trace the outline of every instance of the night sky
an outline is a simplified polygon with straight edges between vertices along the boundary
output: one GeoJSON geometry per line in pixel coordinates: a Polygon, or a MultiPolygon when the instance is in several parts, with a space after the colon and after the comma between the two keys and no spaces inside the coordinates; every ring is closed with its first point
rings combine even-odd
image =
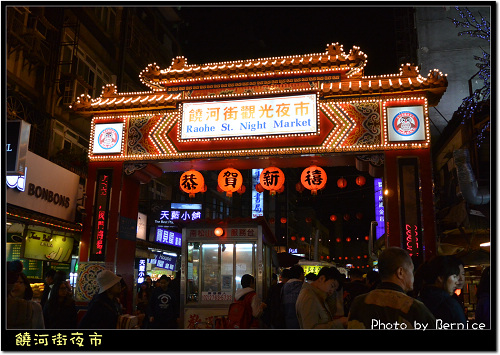
{"type": "Polygon", "coordinates": [[[399,64],[395,52],[395,42],[393,12],[393,7],[363,7],[319,6],[267,7],[262,5],[242,7],[199,7],[191,6],[179,8],[179,13],[184,22],[179,33],[183,52],[189,64],[199,64],[224,61],[263,58],[277,56],[297,55],[324,52],[328,44],[338,42],[344,46],[344,52],[348,53],[353,46],[358,46],[368,57],[368,63],[365,69],[365,75],[391,74],[399,72],[399,64]]]}

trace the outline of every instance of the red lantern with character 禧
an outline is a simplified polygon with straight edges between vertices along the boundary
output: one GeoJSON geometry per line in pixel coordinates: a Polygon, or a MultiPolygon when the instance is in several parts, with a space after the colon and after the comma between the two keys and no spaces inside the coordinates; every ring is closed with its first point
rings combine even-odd
{"type": "Polygon", "coordinates": [[[310,190],[312,195],[316,195],[318,190],[324,189],[327,179],[327,175],[325,171],[320,167],[313,165],[303,170],[301,177],[301,184],[306,188],[310,190]]]}

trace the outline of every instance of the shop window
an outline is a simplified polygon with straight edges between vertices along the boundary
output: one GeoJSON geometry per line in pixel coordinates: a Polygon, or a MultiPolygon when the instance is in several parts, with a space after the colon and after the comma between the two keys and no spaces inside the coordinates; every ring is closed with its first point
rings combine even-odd
{"type": "Polygon", "coordinates": [[[245,274],[250,274],[255,275],[255,261],[256,245],[252,243],[236,243],[220,244],[188,243],[188,256],[186,297],[187,303],[230,303],[234,298],[235,291],[241,288],[241,277],[245,274]]]}

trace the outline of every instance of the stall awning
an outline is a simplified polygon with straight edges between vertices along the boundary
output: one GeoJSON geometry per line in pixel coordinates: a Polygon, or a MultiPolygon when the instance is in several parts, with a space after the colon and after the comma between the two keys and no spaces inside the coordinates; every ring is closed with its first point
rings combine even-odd
{"type": "Polygon", "coordinates": [[[286,267],[284,268],[290,267],[298,263],[300,259],[301,260],[305,258],[297,256],[284,252],[277,254],[278,262],[280,267],[286,267]]]}
{"type": "Polygon", "coordinates": [[[6,214],[8,219],[14,220],[24,224],[37,225],[53,229],[57,229],[68,232],[77,232],[77,233],[82,231],[82,224],[76,223],[71,222],[29,210],[13,205],[7,203],[7,210],[6,214]]]}

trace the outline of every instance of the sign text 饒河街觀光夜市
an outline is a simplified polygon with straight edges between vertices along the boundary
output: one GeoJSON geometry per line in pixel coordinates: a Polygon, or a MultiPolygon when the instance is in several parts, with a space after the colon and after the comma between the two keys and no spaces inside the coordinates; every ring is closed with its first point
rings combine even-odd
{"type": "Polygon", "coordinates": [[[315,133],[317,129],[317,115],[316,94],[302,95],[240,100],[204,102],[194,102],[184,103],[182,116],[181,139],[200,139],[221,137],[296,134],[315,133]]]}

